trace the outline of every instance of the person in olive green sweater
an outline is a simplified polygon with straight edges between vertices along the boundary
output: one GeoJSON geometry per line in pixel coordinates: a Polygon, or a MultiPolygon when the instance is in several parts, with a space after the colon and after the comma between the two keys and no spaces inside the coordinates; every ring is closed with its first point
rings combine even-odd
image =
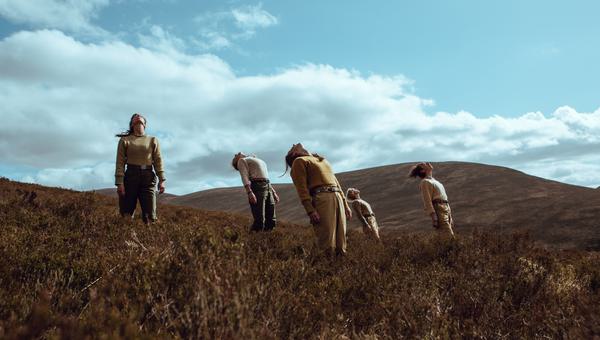
{"type": "Polygon", "coordinates": [[[115,178],[119,200],[120,212],[122,216],[133,217],[139,199],[143,220],[147,224],[157,220],[156,209],[156,180],[157,174],[159,181],[158,185],[159,193],[163,193],[165,189],[165,179],[161,154],[158,139],[145,134],[146,120],[142,115],[136,113],[130,118],[129,130],[115,136],[120,137],[117,150],[115,178]]]}
{"type": "Polygon", "coordinates": [[[353,214],[342,192],[342,189],[328,161],[324,158],[316,154],[312,154],[299,143],[292,146],[285,158],[287,166],[292,168],[290,174],[301,202],[305,209],[315,230],[318,246],[329,254],[334,251],[338,254],[346,254],[346,218],[350,219],[353,214]]]}

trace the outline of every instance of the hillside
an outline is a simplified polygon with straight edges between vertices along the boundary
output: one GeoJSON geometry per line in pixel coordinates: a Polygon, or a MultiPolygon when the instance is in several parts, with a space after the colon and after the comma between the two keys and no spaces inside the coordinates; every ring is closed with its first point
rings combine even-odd
{"type": "MultiPolygon", "coordinates": [[[[545,244],[567,248],[600,249],[600,195],[597,190],[562,183],[531,176],[509,168],[472,163],[454,162],[434,163],[434,174],[445,186],[452,206],[457,232],[468,233],[475,229],[506,232],[528,230],[534,239],[545,244]]],[[[406,177],[412,163],[385,166],[338,174],[338,178],[344,188],[353,187],[359,188],[364,199],[371,203],[382,229],[393,229],[407,232],[429,230],[430,222],[423,212],[417,181],[406,177]]],[[[246,197],[241,187],[207,190],[173,198],[169,203],[211,210],[235,212],[250,216],[246,197]]],[[[277,211],[279,219],[305,224],[307,219],[292,185],[274,185],[282,200],[277,211]]],[[[358,226],[358,221],[354,220],[351,225],[358,226]]]]}
{"type": "Polygon", "coordinates": [[[439,338],[593,338],[600,335],[600,256],[597,252],[561,251],[534,247],[526,234],[497,235],[483,232],[464,233],[455,241],[437,237],[430,232],[410,234],[384,230],[383,244],[371,243],[359,232],[349,233],[349,254],[342,258],[323,258],[313,247],[313,234],[311,228],[282,223],[274,233],[247,233],[248,219],[238,215],[165,205],[159,206],[160,222],[149,226],[117,217],[116,199],[88,192],[84,193],[19,183],[0,178],[0,339],[49,338],[83,339],[87,337],[108,339],[135,338],[278,339],[439,338]]]}

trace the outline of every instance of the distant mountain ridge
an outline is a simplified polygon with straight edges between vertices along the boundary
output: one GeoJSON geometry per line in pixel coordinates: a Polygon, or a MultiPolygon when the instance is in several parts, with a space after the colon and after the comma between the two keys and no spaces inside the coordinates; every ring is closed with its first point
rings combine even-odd
{"type": "MultiPolygon", "coordinates": [[[[531,176],[510,168],[465,162],[435,162],[434,176],[444,184],[450,200],[458,233],[467,232],[473,229],[505,231],[528,230],[535,239],[546,244],[569,247],[600,249],[600,195],[596,189],[575,186],[531,176]]],[[[358,187],[363,198],[371,204],[382,229],[395,229],[407,232],[429,230],[431,222],[424,213],[418,187],[418,180],[408,179],[407,174],[413,163],[404,163],[341,173],[337,175],[344,190],[350,187],[358,187]]],[[[213,189],[165,199],[165,203],[219,211],[235,212],[250,215],[246,195],[241,187],[213,189]]],[[[274,184],[282,200],[277,209],[278,219],[305,224],[308,220],[292,184],[274,184]]],[[[350,225],[359,226],[355,218],[350,225]]]]}

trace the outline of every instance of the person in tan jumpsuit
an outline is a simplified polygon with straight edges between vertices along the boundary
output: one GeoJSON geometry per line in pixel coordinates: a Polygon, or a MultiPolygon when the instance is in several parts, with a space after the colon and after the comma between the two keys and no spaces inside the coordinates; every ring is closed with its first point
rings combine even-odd
{"type": "Polygon", "coordinates": [[[444,186],[433,177],[433,166],[427,162],[421,162],[412,167],[409,173],[409,177],[417,178],[421,178],[419,187],[421,192],[425,211],[431,218],[433,227],[442,232],[447,232],[454,238],[453,227],[454,223],[447,195],[444,186]]]}
{"type": "Polygon", "coordinates": [[[347,200],[354,210],[358,219],[359,219],[363,226],[363,233],[368,237],[380,241],[379,230],[378,224],[370,204],[361,198],[359,189],[354,188],[348,188],[346,195],[347,200]]]}
{"type": "Polygon", "coordinates": [[[316,154],[312,154],[299,143],[292,146],[285,158],[287,167],[291,167],[290,174],[299,197],[308,215],[316,233],[318,246],[327,253],[345,254],[347,250],[346,239],[346,218],[350,219],[353,214],[344,196],[339,182],[335,176],[329,163],[326,159],[316,154]]]}

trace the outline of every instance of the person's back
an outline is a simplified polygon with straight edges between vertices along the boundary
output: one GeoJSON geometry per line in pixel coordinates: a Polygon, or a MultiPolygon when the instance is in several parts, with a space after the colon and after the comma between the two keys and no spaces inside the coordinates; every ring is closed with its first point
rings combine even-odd
{"type": "MultiPolygon", "coordinates": [[[[306,156],[298,157],[294,162],[299,162],[304,164],[302,166],[306,168],[306,180],[309,184],[310,188],[311,189],[318,186],[329,185],[337,185],[337,180],[329,163],[326,159],[320,159],[312,155],[306,156]]],[[[292,172],[294,169],[292,167],[292,172]]],[[[292,177],[294,175],[291,173],[292,177]]]]}

